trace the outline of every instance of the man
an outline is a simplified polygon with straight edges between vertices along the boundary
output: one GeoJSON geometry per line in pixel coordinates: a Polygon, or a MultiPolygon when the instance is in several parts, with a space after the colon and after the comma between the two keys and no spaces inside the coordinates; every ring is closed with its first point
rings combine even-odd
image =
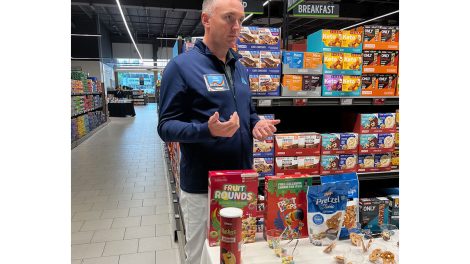
{"type": "Polygon", "coordinates": [[[244,17],[244,10],[241,0],[204,0],[201,18],[205,31],[203,40],[196,43],[193,49],[174,58],[167,66],[162,77],[160,100],[158,132],[163,141],[170,142],[180,142],[181,157],[180,170],[180,201],[186,233],[186,263],[199,264],[206,234],[208,209],[208,170],[252,169],[253,137],[262,140],[276,132],[275,126],[281,120],[260,120],[251,103],[251,96],[246,69],[238,60],[240,56],[231,49],[236,43],[244,17]]]}

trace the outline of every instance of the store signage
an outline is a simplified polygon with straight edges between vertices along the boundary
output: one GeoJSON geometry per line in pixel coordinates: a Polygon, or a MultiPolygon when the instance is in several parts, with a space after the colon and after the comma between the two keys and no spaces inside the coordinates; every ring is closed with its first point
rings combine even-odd
{"type": "Polygon", "coordinates": [[[305,1],[303,0],[288,0],[288,3],[287,8],[288,12],[295,8],[298,5],[303,2],[305,1]]]}
{"type": "Polygon", "coordinates": [[[293,10],[293,16],[308,17],[339,17],[339,5],[335,4],[298,4],[293,10]]]}
{"type": "Polygon", "coordinates": [[[264,12],[263,6],[264,0],[242,0],[243,3],[245,14],[252,14],[250,13],[257,14],[263,14],[264,12]]]}

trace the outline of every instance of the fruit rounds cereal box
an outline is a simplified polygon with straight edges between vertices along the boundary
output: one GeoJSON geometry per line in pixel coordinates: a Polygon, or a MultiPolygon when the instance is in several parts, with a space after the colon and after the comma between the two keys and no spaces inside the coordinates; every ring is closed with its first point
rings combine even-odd
{"type": "Polygon", "coordinates": [[[220,209],[228,207],[235,207],[243,210],[242,231],[242,238],[245,242],[250,243],[255,241],[258,186],[258,174],[253,170],[234,170],[232,171],[209,171],[208,204],[209,212],[207,232],[207,238],[209,242],[209,246],[215,246],[219,245],[220,231],[220,217],[219,213],[220,209]]]}
{"type": "Polygon", "coordinates": [[[306,237],[308,236],[306,213],[307,206],[306,195],[308,186],[312,185],[312,177],[307,175],[286,175],[282,176],[275,176],[266,178],[265,190],[266,198],[265,214],[264,218],[265,222],[264,236],[266,237],[266,230],[276,229],[283,232],[283,238],[288,239],[306,237]]]}

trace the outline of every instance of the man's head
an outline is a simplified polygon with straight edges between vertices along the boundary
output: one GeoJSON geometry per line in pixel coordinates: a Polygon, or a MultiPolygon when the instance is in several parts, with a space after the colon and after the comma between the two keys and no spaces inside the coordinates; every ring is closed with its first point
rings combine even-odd
{"type": "Polygon", "coordinates": [[[222,48],[227,49],[235,45],[237,39],[240,33],[241,27],[244,17],[244,8],[241,0],[204,0],[203,2],[201,20],[205,30],[204,39],[216,46],[216,48],[222,48]]]}

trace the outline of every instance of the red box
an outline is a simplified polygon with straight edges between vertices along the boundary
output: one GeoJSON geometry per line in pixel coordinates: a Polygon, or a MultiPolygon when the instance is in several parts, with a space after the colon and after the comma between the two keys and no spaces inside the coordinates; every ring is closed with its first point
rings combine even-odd
{"type": "Polygon", "coordinates": [[[247,243],[255,242],[257,207],[258,183],[258,174],[253,170],[228,170],[224,171],[209,171],[208,203],[209,215],[207,225],[207,238],[209,242],[209,246],[215,246],[219,245],[220,231],[220,219],[219,210],[225,207],[235,207],[243,209],[242,230],[242,239],[247,243]]]}
{"type": "Polygon", "coordinates": [[[320,156],[300,156],[298,157],[276,157],[275,160],[276,165],[275,168],[275,173],[277,176],[284,175],[302,174],[317,175],[319,174],[320,163],[320,156]]]}
{"type": "Polygon", "coordinates": [[[320,175],[335,174],[339,174],[351,172],[356,172],[357,170],[358,154],[337,154],[333,155],[322,155],[320,163],[320,175]]]}
{"type": "Polygon", "coordinates": [[[275,156],[277,157],[310,156],[315,156],[320,154],[321,144],[321,135],[317,133],[311,132],[313,133],[299,133],[279,134],[275,134],[275,156]]]}
{"type": "Polygon", "coordinates": [[[264,235],[266,239],[266,230],[276,229],[282,232],[286,229],[283,237],[284,239],[295,238],[303,238],[308,237],[307,216],[307,204],[306,195],[308,186],[312,185],[312,176],[306,175],[286,175],[282,176],[276,176],[266,177],[265,192],[266,201],[264,219],[264,235]]]}
{"type": "Polygon", "coordinates": [[[354,132],[362,134],[379,133],[392,133],[396,132],[396,121],[395,113],[375,113],[367,114],[363,113],[357,115],[354,132]]]}

